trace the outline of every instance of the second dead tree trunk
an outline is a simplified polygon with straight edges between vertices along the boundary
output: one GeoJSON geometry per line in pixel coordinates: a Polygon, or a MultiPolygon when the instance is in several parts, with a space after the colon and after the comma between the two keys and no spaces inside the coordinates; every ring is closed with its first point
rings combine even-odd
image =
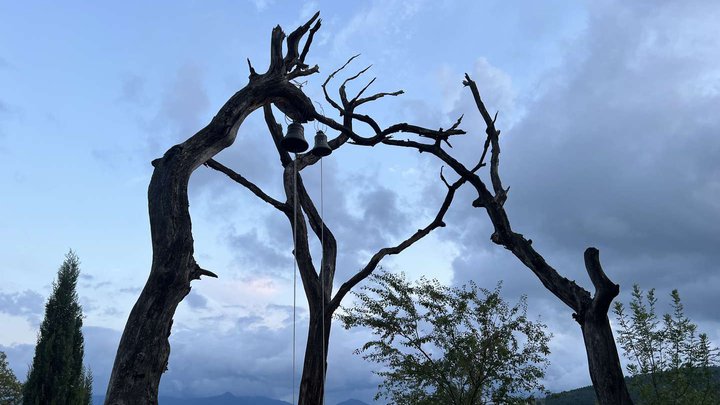
{"type": "MultiPolygon", "coordinates": [[[[411,148],[434,155],[456,172],[460,179],[465,180],[476,189],[478,196],[472,205],[477,208],[484,208],[495,229],[491,237],[492,242],[508,249],[529,269],[537,276],[543,286],[574,311],[573,318],[580,324],[588,361],[589,372],[598,401],[602,405],[628,405],[632,403],[624,378],[616,345],[607,315],[611,302],[619,293],[619,287],[606,276],[600,264],[598,250],[591,247],[584,252],[585,268],[595,289],[594,295],[561,275],[532,247],[532,241],[513,231],[504,206],[509,188],[504,188],[499,174],[499,132],[495,127],[496,114],[494,118],[489,114],[480,96],[476,83],[466,74],[463,84],[471,90],[476,105],[486,125],[486,140],[478,163],[469,169],[443,149],[443,144],[449,145],[447,133],[429,134],[416,131],[409,131],[433,141],[428,143],[411,140],[401,140],[390,137],[389,131],[383,129],[370,117],[356,114],[348,108],[343,87],[339,93],[342,104],[334,101],[325,91],[326,100],[345,117],[349,116],[361,121],[374,131],[370,136],[359,136],[348,123],[347,119],[341,124],[326,116],[316,115],[317,120],[345,134],[357,145],[372,146],[381,143],[394,146],[411,148]],[[484,160],[490,151],[490,176],[492,193],[477,174],[477,170],[487,166],[484,160]]],[[[458,126],[462,118],[461,116],[452,129],[458,126]]],[[[353,79],[365,71],[360,71],[353,79]]]]}

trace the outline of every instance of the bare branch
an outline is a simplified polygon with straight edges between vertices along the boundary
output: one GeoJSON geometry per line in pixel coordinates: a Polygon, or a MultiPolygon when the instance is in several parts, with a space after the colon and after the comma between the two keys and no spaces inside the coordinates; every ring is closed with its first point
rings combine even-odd
{"type": "Polygon", "coordinates": [[[298,195],[298,199],[304,212],[307,214],[311,228],[315,234],[318,240],[323,241],[322,250],[322,257],[323,261],[320,266],[320,279],[326,282],[325,290],[327,294],[331,293],[333,283],[337,253],[337,243],[334,235],[330,229],[328,228],[319,214],[314,203],[308,194],[301,176],[298,175],[298,182],[297,187],[298,195]]]}
{"type": "Polygon", "coordinates": [[[451,188],[451,186],[447,181],[444,176],[443,171],[444,166],[441,166],[440,173],[440,178],[443,182],[448,188],[451,188]]]}
{"type": "MultiPolygon", "coordinates": [[[[286,213],[288,219],[295,238],[295,249],[293,253],[296,259],[302,282],[309,305],[314,305],[319,302],[320,294],[320,286],[318,274],[314,266],[309,246],[308,233],[305,218],[303,214],[302,203],[295,207],[294,203],[286,213]]],[[[295,170],[291,164],[285,167],[283,178],[283,183],[288,203],[295,200],[296,196],[294,188],[294,180],[301,178],[298,173],[296,178],[295,170]]],[[[300,197],[297,201],[301,202],[300,197]]]]}
{"type": "Polygon", "coordinates": [[[272,31],[271,42],[271,52],[270,65],[267,73],[284,73],[283,43],[285,35],[281,28],[278,24],[272,31]]]}
{"type": "Polygon", "coordinates": [[[368,277],[376,268],[379,263],[385,256],[397,254],[401,252],[413,244],[427,235],[436,228],[445,226],[443,219],[452,202],[456,191],[467,179],[461,178],[450,186],[443,202],[437,214],[430,224],[424,228],[417,231],[411,236],[396,246],[383,248],[374,254],[366,266],[347,281],[343,283],[331,301],[330,308],[331,312],[337,309],[345,295],[356,285],[361,281],[368,277]]]}
{"type": "Polygon", "coordinates": [[[356,58],[361,54],[356,54],[348,59],[342,66],[331,73],[326,79],[322,85],[323,93],[324,91],[325,98],[333,107],[339,111],[342,116],[344,112],[343,108],[334,101],[329,95],[327,91],[327,86],[330,81],[335,77],[335,75],[341,71],[347,66],[356,58]]]}
{"type": "Polygon", "coordinates": [[[249,58],[247,58],[247,61],[250,73],[250,80],[251,80],[258,76],[258,75],[254,68],[253,67],[249,58]]]}
{"type": "Polygon", "coordinates": [[[354,104],[357,100],[372,84],[376,79],[376,77],[375,77],[369,81],[358,93],[350,102],[354,104]]]}
{"type": "Polygon", "coordinates": [[[267,126],[279,155],[283,167],[285,167],[292,163],[292,159],[289,152],[288,152],[280,145],[283,138],[282,126],[277,122],[272,111],[271,103],[263,106],[264,118],[267,126]]]}
{"type": "MultiPolygon", "coordinates": [[[[284,59],[283,64],[288,70],[294,66],[298,69],[302,69],[304,68],[302,60],[298,60],[299,54],[299,41],[308,31],[313,23],[319,16],[319,10],[305,23],[292,32],[288,37],[286,42],[287,46],[287,53],[284,59]]],[[[313,31],[306,42],[306,48],[309,47],[309,43],[312,41],[313,31]]],[[[313,27],[316,31],[319,26],[317,28],[313,27]]]]}
{"type": "MultiPolygon", "coordinates": [[[[351,118],[362,122],[370,126],[375,133],[376,136],[381,136],[383,131],[378,124],[374,119],[367,115],[362,114],[352,113],[351,118]]],[[[369,140],[369,142],[375,142],[375,140],[369,140]]],[[[372,138],[366,138],[369,139],[374,139],[372,138]]]]}
{"type": "Polygon", "coordinates": [[[592,304],[596,311],[603,311],[599,313],[605,313],[609,310],[610,304],[615,297],[619,294],[619,286],[611,281],[607,276],[602,268],[599,259],[599,251],[595,248],[591,247],[586,249],[584,256],[585,264],[587,272],[595,288],[595,293],[592,304]]]}
{"type": "Polygon", "coordinates": [[[356,74],[345,79],[341,85],[340,88],[344,88],[349,82],[354,80],[356,79],[363,74],[372,67],[372,65],[368,65],[367,67],[361,70],[356,74]]]}
{"type": "Polygon", "coordinates": [[[297,68],[291,72],[287,74],[288,80],[292,80],[298,77],[302,77],[311,75],[316,73],[319,72],[319,66],[317,65],[312,66],[314,67],[308,68],[297,68]]]}
{"type": "Polygon", "coordinates": [[[213,159],[209,159],[205,164],[207,166],[226,175],[231,179],[240,184],[249,190],[259,198],[282,212],[286,212],[291,209],[288,205],[273,198],[268,195],[256,185],[248,180],[238,173],[220,163],[213,159]]]}
{"type": "Polygon", "coordinates": [[[201,278],[201,276],[205,276],[209,277],[218,278],[218,275],[211,271],[202,268],[196,263],[195,262],[194,268],[191,272],[190,276],[191,280],[196,280],[201,278]]]}
{"type": "Polygon", "coordinates": [[[318,19],[314,26],[310,30],[308,37],[304,45],[303,50],[299,58],[299,65],[304,65],[304,62],[315,34],[321,26],[322,19],[318,19]]]}
{"type": "MultiPolygon", "coordinates": [[[[488,144],[492,144],[491,153],[491,160],[490,175],[495,197],[502,205],[507,197],[507,191],[503,188],[501,180],[499,176],[499,156],[500,152],[499,141],[499,132],[495,127],[495,119],[492,118],[482,100],[476,83],[472,80],[466,72],[463,84],[471,89],[475,103],[485,122],[486,126],[487,139],[484,146],[483,154],[481,157],[480,163],[481,165],[488,148],[488,144]]],[[[495,118],[498,118],[496,113],[495,118]]]]}
{"type": "Polygon", "coordinates": [[[354,105],[347,99],[346,88],[347,83],[354,80],[363,74],[373,66],[370,65],[360,71],[356,74],[344,80],[340,86],[338,91],[342,102],[346,109],[353,109],[354,105]]]}
{"type": "Polygon", "coordinates": [[[437,130],[434,130],[406,123],[398,123],[400,124],[395,124],[382,131],[383,135],[388,135],[393,133],[404,132],[413,133],[423,137],[430,138],[436,140],[444,140],[453,135],[461,135],[466,133],[464,130],[453,128],[446,130],[441,129],[437,130]]]}
{"type": "Polygon", "coordinates": [[[397,96],[405,93],[402,89],[394,92],[383,92],[377,93],[371,96],[366,97],[357,99],[357,97],[353,100],[353,104],[356,106],[372,101],[373,101],[386,96],[397,96]]]}
{"type": "Polygon", "coordinates": [[[485,208],[494,227],[494,231],[490,239],[495,243],[503,246],[511,251],[531,270],[536,274],[546,288],[572,309],[578,312],[585,308],[590,301],[590,294],[574,282],[559,275],[556,270],[546,263],[543,257],[532,248],[531,243],[520,234],[513,232],[506,213],[500,201],[495,198],[480,178],[436,144],[431,145],[409,140],[384,139],[381,143],[389,145],[413,148],[421,152],[431,153],[447,164],[462,178],[471,183],[478,193],[478,198],[473,202],[473,206],[485,208]]]}
{"type": "MultiPolygon", "coordinates": [[[[373,136],[365,137],[359,135],[353,131],[351,125],[343,125],[328,117],[321,115],[316,111],[313,118],[326,125],[346,135],[351,139],[353,143],[364,146],[373,146],[379,143],[387,143],[392,134],[403,132],[412,133],[424,137],[438,140],[447,139],[448,136],[465,134],[465,130],[457,129],[456,124],[447,130],[435,130],[405,123],[401,123],[393,125],[385,129],[381,129],[375,120],[366,115],[349,113],[342,109],[344,117],[348,115],[353,119],[356,119],[369,125],[375,133],[373,136]]],[[[421,149],[430,146],[412,142],[413,145],[423,145],[421,149]]]]}

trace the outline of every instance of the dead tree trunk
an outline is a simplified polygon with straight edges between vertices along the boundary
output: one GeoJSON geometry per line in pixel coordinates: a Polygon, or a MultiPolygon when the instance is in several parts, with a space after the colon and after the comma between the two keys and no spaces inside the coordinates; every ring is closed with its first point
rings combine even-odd
{"type": "MultiPolygon", "coordinates": [[[[447,133],[426,134],[414,132],[422,137],[432,139],[431,143],[390,138],[391,131],[381,129],[371,117],[357,115],[349,108],[343,87],[340,92],[342,106],[325,93],[326,98],[344,117],[351,116],[368,125],[375,132],[370,136],[359,136],[348,123],[347,119],[341,124],[329,118],[318,114],[315,119],[345,134],[357,145],[372,146],[380,142],[389,145],[413,148],[436,156],[449,166],[464,180],[468,181],[477,191],[478,197],[473,203],[473,207],[484,208],[494,227],[491,241],[509,250],[534,273],[545,287],[574,311],[573,317],[579,324],[583,334],[588,360],[589,370],[598,401],[602,405],[621,405],[632,404],[623,376],[618,354],[607,315],[610,304],[619,292],[619,286],[611,282],[602,269],[599,262],[599,252],[594,248],[588,248],[585,253],[586,270],[595,288],[594,296],[574,282],[560,275],[532,246],[532,241],[513,231],[504,206],[509,189],[503,188],[499,173],[499,132],[495,127],[495,118],[490,115],[481,99],[476,85],[467,74],[463,85],[470,87],[476,104],[485,122],[487,138],[479,162],[469,169],[441,148],[444,143],[449,145],[447,133]],[[491,153],[490,166],[491,192],[476,172],[487,165],[484,160],[489,149],[491,153]]],[[[458,121],[451,129],[460,125],[458,121]]]]}
{"type": "Polygon", "coordinates": [[[327,310],[324,318],[325,326],[322,325],[323,317],[321,308],[317,306],[310,309],[310,315],[306,347],[304,356],[303,369],[298,400],[298,405],[322,405],[324,396],[327,367],[327,352],[331,327],[331,316],[327,310]]]}
{"type": "MultiPolygon", "coordinates": [[[[264,110],[266,123],[275,144],[283,169],[283,182],[286,200],[282,202],[271,197],[259,187],[221,163],[211,159],[206,162],[207,166],[223,173],[284,214],[288,219],[295,242],[294,253],[310,313],[309,325],[298,398],[298,405],[322,405],[323,401],[332,315],[339,306],[342,300],[352,288],[371,274],[385,256],[397,254],[439,227],[444,226],[443,218],[449,207],[456,191],[466,180],[462,179],[452,185],[447,184],[448,190],[435,218],[424,228],[417,231],[396,246],[382,248],[372,256],[363,269],[342,284],[334,296],[331,295],[336,266],[337,243],[333,234],[321,217],[303,182],[302,170],[318,162],[319,158],[309,153],[293,157],[281,147],[282,130],[275,120],[270,105],[265,105],[264,110]],[[317,271],[310,254],[308,223],[317,239],[322,241],[323,258],[317,271]]],[[[406,128],[410,131],[434,134],[439,132],[419,127],[409,127],[405,124],[390,130],[396,132],[406,128]]],[[[349,139],[344,133],[329,142],[330,147],[334,150],[345,144],[349,139]]],[[[352,128],[352,117],[348,115],[344,120],[352,128]]],[[[461,133],[453,127],[449,133],[461,133]]],[[[383,96],[374,95],[375,99],[383,96]]]]}
{"type": "Polygon", "coordinates": [[[117,352],[108,387],[105,403],[115,405],[157,404],[158,387],[162,373],[166,370],[170,349],[168,338],[170,334],[174,314],[179,303],[190,291],[190,282],[202,275],[217,277],[214,273],[200,268],[193,256],[193,241],[187,191],[190,176],[195,169],[234,142],[239,126],[251,112],[269,103],[275,103],[289,117],[302,122],[312,119],[314,112],[311,101],[289,80],[317,72],[317,66],[310,68],[304,64],[304,59],[312,39],[312,35],[319,25],[319,20],[311,31],[302,54],[298,53],[298,43],[317,18],[317,14],[287,37],[287,53],[283,56],[283,44],[285,35],[279,26],[273,30],[271,44],[271,62],[267,73],[257,74],[251,65],[249,83],[229,99],[207,126],[184,142],[169,149],[163,157],[153,161],[154,170],[148,190],[149,214],[153,253],[150,275],[128,318],[117,352]]]}

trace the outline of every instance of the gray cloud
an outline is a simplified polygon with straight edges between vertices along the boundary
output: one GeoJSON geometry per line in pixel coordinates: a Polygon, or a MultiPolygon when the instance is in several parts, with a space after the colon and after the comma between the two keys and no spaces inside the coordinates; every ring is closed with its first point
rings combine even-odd
{"type": "Polygon", "coordinates": [[[31,290],[26,290],[21,292],[7,293],[0,292],[0,311],[12,315],[25,317],[30,323],[34,324],[38,323],[43,314],[45,298],[40,294],[31,290]]]}
{"type": "MultiPolygon", "coordinates": [[[[631,283],[639,282],[645,287],[680,288],[690,316],[717,320],[717,311],[706,304],[713,301],[719,284],[717,263],[720,175],[717,106],[718,82],[710,63],[719,59],[712,30],[716,7],[705,3],[609,2],[591,6],[587,30],[567,50],[563,66],[541,78],[535,92],[517,95],[510,78],[489,60],[479,59],[472,71],[491,112],[499,108],[503,150],[501,170],[506,184],[512,187],[507,205],[514,228],[534,240],[537,248],[563,275],[589,286],[582,262],[582,251],[589,245],[600,247],[605,270],[623,287],[623,301],[631,283]]],[[[276,330],[261,326],[259,315],[248,315],[231,331],[217,331],[208,338],[206,330],[190,329],[173,334],[171,368],[163,382],[163,392],[204,394],[225,392],[228,386],[238,387],[236,393],[267,393],[266,388],[288,377],[288,325],[276,330]]],[[[457,243],[461,254],[453,263],[455,283],[475,280],[481,285],[491,285],[504,278],[504,293],[511,298],[529,292],[530,314],[542,314],[554,333],[552,366],[548,371],[551,388],[570,388],[587,382],[584,354],[577,325],[570,319],[570,311],[549,294],[511,254],[488,241],[492,230],[483,210],[469,208],[472,194],[464,191],[449,214],[441,237],[457,243]]],[[[338,281],[357,269],[373,251],[413,230],[397,191],[376,184],[372,167],[363,175],[340,175],[337,164],[330,158],[325,163],[325,215],[340,244],[338,281]]],[[[261,119],[254,115],[243,125],[235,145],[217,158],[276,195],[281,196],[279,163],[261,119]]],[[[207,100],[198,68],[180,73],[160,106],[155,125],[168,124],[174,140],[185,139],[202,127],[207,100]]],[[[263,233],[245,229],[225,235],[232,249],[244,247],[247,255],[237,259],[247,267],[251,258],[264,267],[285,267],[291,243],[287,220],[281,213],[267,212],[256,217],[263,233]]],[[[466,90],[460,89],[461,71],[451,84],[460,88],[458,102],[448,113],[450,120],[465,112],[464,128],[474,131],[452,149],[466,162],[477,160],[484,128],[466,90]]],[[[229,193],[223,196],[228,178],[202,167],[193,177],[194,198],[207,199],[216,214],[248,209],[229,193]]],[[[343,364],[343,373],[330,372],[330,390],[352,386],[369,387],[368,366],[347,362],[348,352],[341,350],[332,364],[343,364]]],[[[431,126],[443,121],[441,112],[421,102],[408,100],[400,113],[410,121],[431,126]]],[[[444,193],[437,179],[437,165],[419,157],[417,168],[430,172],[424,193],[428,207],[435,207],[444,193]]],[[[319,189],[317,168],[309,168],[304,177],[313,197],[319,189]]],[[[355,335],[338,333],[336,327],[330,349],[347,348],[342,340],[355,335]]],[[[369,11],[356,19],[360,22],[380,18],[369,11]]],[[[349,34],[339,36],[335,48],[342,48],[349,34]]],[[[288,395],[289,388],[277,388],[276,395],[288,395]]]]}
{"type": "MultiPolygon", "coordinates": [[[[237,395],[259,395],[289,399],[292,385],[292,306],[270,305],[267,310],[286,312],[287,316],[280,327],[273,329],[263,326],[264,316],[260,313],[237,318],[235,327],[228,330],[215,330],[205,327],[191,327],[179,324],[174,326],[170,337],[172,348],[168,371],[163,376],[160,387],[161,395],[176,396],[194,396],[217,395],[229,391],[237,395]]],[[[350,398],[356,398],[370,402],[379,381],[372,376],[372,366],[350,353],[364,342],[365,337],[361,331],[346,331],[336,325],[333,329],[329,354],[328,383],[327,391],[328,403],[335,403],[350,398]]],[[[105,394],[121,334],[118,330],[86,325],[83,329],[85,345],[85,363],[94,374],[94,394],[105,394]]],[[[23,382],[34,354],[34,344],[21,344],[8,346],[0,345],[0,349],[7,354],[9,363],[16,376],[23,382]]],[[[300,379],[307,324],[307,313],[299,308],[297,330],[297,383],[300,379]]]]}
{"type": "MultiPolygon", "coordinates": [[[[259,312],[236,318],[235,327],[228,330],[211,330],[205,327],[189,327],[179,324],[171,336],[172,351],[168,369],[161,382],[161,395],[192,396],[216,395],[228,391],[238,395],[263,395],[287,400],[291,398],[292,376],[292,306],[270,305],[265,310],[285,312],[287,316],[278,327],[272,328],[264,325],[265,316],[259,312]]],[[[350,353],[362,343],[356,331],[346,331],[336,325],[332,332],[329,354],[327,403],[335,403],[353,397],[370,402],[377,383],[372,377],[371,366],[350,353]]],[[[298,315],[297,334],[296,383],[300,381],[302,358],[304,351],[307,322],[307,313],[301,310],[298,315]]]]}
{"type": "MultiPolygon", "coordinates": [[[[192,64],[186,64],[178,68],[174,77],[167,85],[160,99],[156,114],[151,119],[141,118],[140,123],[148,134],[148,152],[154,157],[158,157],[167,150],[169,146],[185,140],[207,124],[210,118],[206,116],[210,101],[203,80],[203,70],[200,66],[192,64]]],[[[132,79],[129,85],[126,80],[123,84],[120,96],[140,97],[142,88],[141,81],[132,84],[132,79]]]]}
{"type": "Polygon", "coordinates": [[[93,374],[93,390],[95,394],[105,394],[109,380],[121,336],[121,332],[110,328],[91,326],[83,326],[83,332],[85,347],[84,353],[85,365],[90,368],[93,374]]]}
{"type": "MultiPolygon", "coordinates": [[[[354,273],[380,248],[396,244],[411,235],[418,228],[406,208],[407,204],[397,191],[378,183],[380,176],[376,167],[344,171],[339,167],[344,157],[335,157],[346,151],[363,151],[348,145],[324,162],[323,188],[324,206],[324,218],[338,241],[338,266],[337,281],[341,282],[354,273]]],[[[237,268],[258,270],[280,276],[287,275],[287,266],[291,264],[292,236],[287,217],[256,198],[248,191],[215,171],[200,168],[191,185],[191,195],[211,207],[211,215],[248,215],[257,226],[250,229],[237,229],[232,226],[226,226],[221,237],[234,256],[237,268]],[[235,187],[233,192],[226,191],[235,187]]],[[[273,143],[257,134],[264,132],[264,125],[250,120],[247,126],[243,125],[235,145],[219,155],[217,159],[245,176],[276,198],[283,201],[282,172],[273,143]],[[238,142],[249,142],[255,146],[251,148],[242,147],[238,142]]],[[[306,168],[302,173],[304,183],[319,211],[320,207],[320,176],[319,165],[306,168]]],[[[319,243],[311,233],[310,237],[313,257],[317,263],[320,257],[319,243]]]]}
{"type": "MultiPolygon", "coordinates": [[[[646,17],[644,7],[613,4],[611,12],[599,6],[585,36],[572,49],[583,49],[581,60],[570,58],[566,69],[556,73],[559,84],[529,104],[523,118],[504,134],[501,168],[504,180],[511,188],[507,209],[517,230],[532,238],[552,256],[580,255],[585,247],[595,245],[602,249],[604,259],[627,270],[616,275],[619,281],[646,280],[652,275],[667,288],[673,283],[683,284],[688,274],[697,275],[715,273],[720,236],[717,181],[720,165],[714,157],[720,149],[720,121],[710,107],[718,101],[718,95],[693,94],[691,82],[713,67],[702,59],[708,54],[720,52],[720,47],[709,49],[693,46],[696,33],[687,21],[698,19],[701,26],[705,21],[693,7],[683,13],[668,3],[646,17]],[[663,47],[649,47],[648,42],[662,31],[673,32],[673,53],[663,47]],[[617,7],[628,8],[618,14],[617,7]],[[685,265],[684,273],[676,271],[685,265]]],[[[463,244],[473,250],[480,243],[487,246],[490,229],[481,210],[465,209],[457,212],[456,218],[472,218],[462,232],[463,244]]],[[[482,128],[475,112],[467,126],[482,128]]],[[[578,266],[577,276],[582,277],[582,266],[578,266]]],[[[462,103],[471,104],[467,94],[462,103]]]]}
{"type": "Polygon", "coordinates": [[[184,300],[191,308],[196,309],[202,309],[207,308],[208,301],[204,296],[196,292],[191,290],[191,292],[186,296],[184,300]]]}
{"type": "Polygon", "coordinates": [[[264,273],[276,274],[281,269],[286,269],[291,260],[291,256],[280,250],[277,243],[259,235],[256,228],[244,233],[237,233],[233,227],[229,232],[228,239],[228,243],[232,251],[242,267],[260,271],[264,273]]]}
{"type": "MultiPolygon", "coordinates": [[[[501,173],[506,186],[512,186],[506,207],[515,230],[534,240],[534,245],[560,273],[592,290],[582,262],[582,251],[589,246],[599,247],[605,270],[624,290],[618,299],[627,302],[631,284],[638,283],[647,288],[657,287],[660,295],[678,287],[691,319],[712,323],[720,314],[713,303],[719,290],[720,228],[720,159],[720,119],[715,112],[720,101],[714,63],[720,56],[720,49],[709,28],[720,12],[719,6],[692,2],[687,8],[669,3],[613,3],[593,4],[588,29],[568,50],[563,67],[543,78],[539,94],[517,96],[528,101],[515,110],[511,86],[496,83],[504,75],[486,74],[493,66],[477,66],[473,74],[490,110],[500,109],[502,153],[501,173]]],[[[472,279],[484,286],[504,278],[504,293],[511,298],[529,292],[531,311],[544,315],[554,331],[567,331],[551,358],[550,389],[568,388],[588,382],[580,332],[570,318],[570,310],[554,299],[513,255],[488,241],[493,230],[483,210],[470,208],[471,194],[459,197],[446,222],[450,225],[442,237],[458,243],[460,254],[453,264],[456,284],[472,279]],[[564,358],[572,354],[582,363],[578,369],[564,358]]],[[[465,112],[464,126],[471,134],[456,142],[453,151],[466,163],[478,158],[485,127],[467,91],[448,114],[453,117],[465,112]]],[[[424,193],[433,194],[442,186],[429,182],[424,193]]]]}
{"type": "Polygon", "coordinates": [[[10,367],[17,378],[21,381],[25,381],[29,366],[32,362],[34,354],[35,345],[31,344],[19,344],[7,346],[0,344],[0,351],[3,351],[7,356],[7,360],[10,367]]]}

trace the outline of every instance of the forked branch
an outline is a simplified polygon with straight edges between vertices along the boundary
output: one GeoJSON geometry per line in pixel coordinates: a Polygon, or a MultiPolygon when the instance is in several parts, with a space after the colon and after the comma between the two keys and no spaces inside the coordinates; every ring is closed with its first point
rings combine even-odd
{"type": "Polygon", "coordinates": [[[392,247],[386,247],[381,249],[375,253],[364,267],[346,282],[342,284],[333,298],[330,304],[331,311],[336,310],[347,293],[360,282],[369,276],[375,270],[382,259],[387,256],[398,254],[424,237],[437,228],[445,226],[444,217],[452,202],[456,192],[459,187],[466,182],[466,178],[461,178],[447,187],[448,189],[445,197],[434,219],[425,227],[418,230],[409,237],[397,245],[392,247]]]}

